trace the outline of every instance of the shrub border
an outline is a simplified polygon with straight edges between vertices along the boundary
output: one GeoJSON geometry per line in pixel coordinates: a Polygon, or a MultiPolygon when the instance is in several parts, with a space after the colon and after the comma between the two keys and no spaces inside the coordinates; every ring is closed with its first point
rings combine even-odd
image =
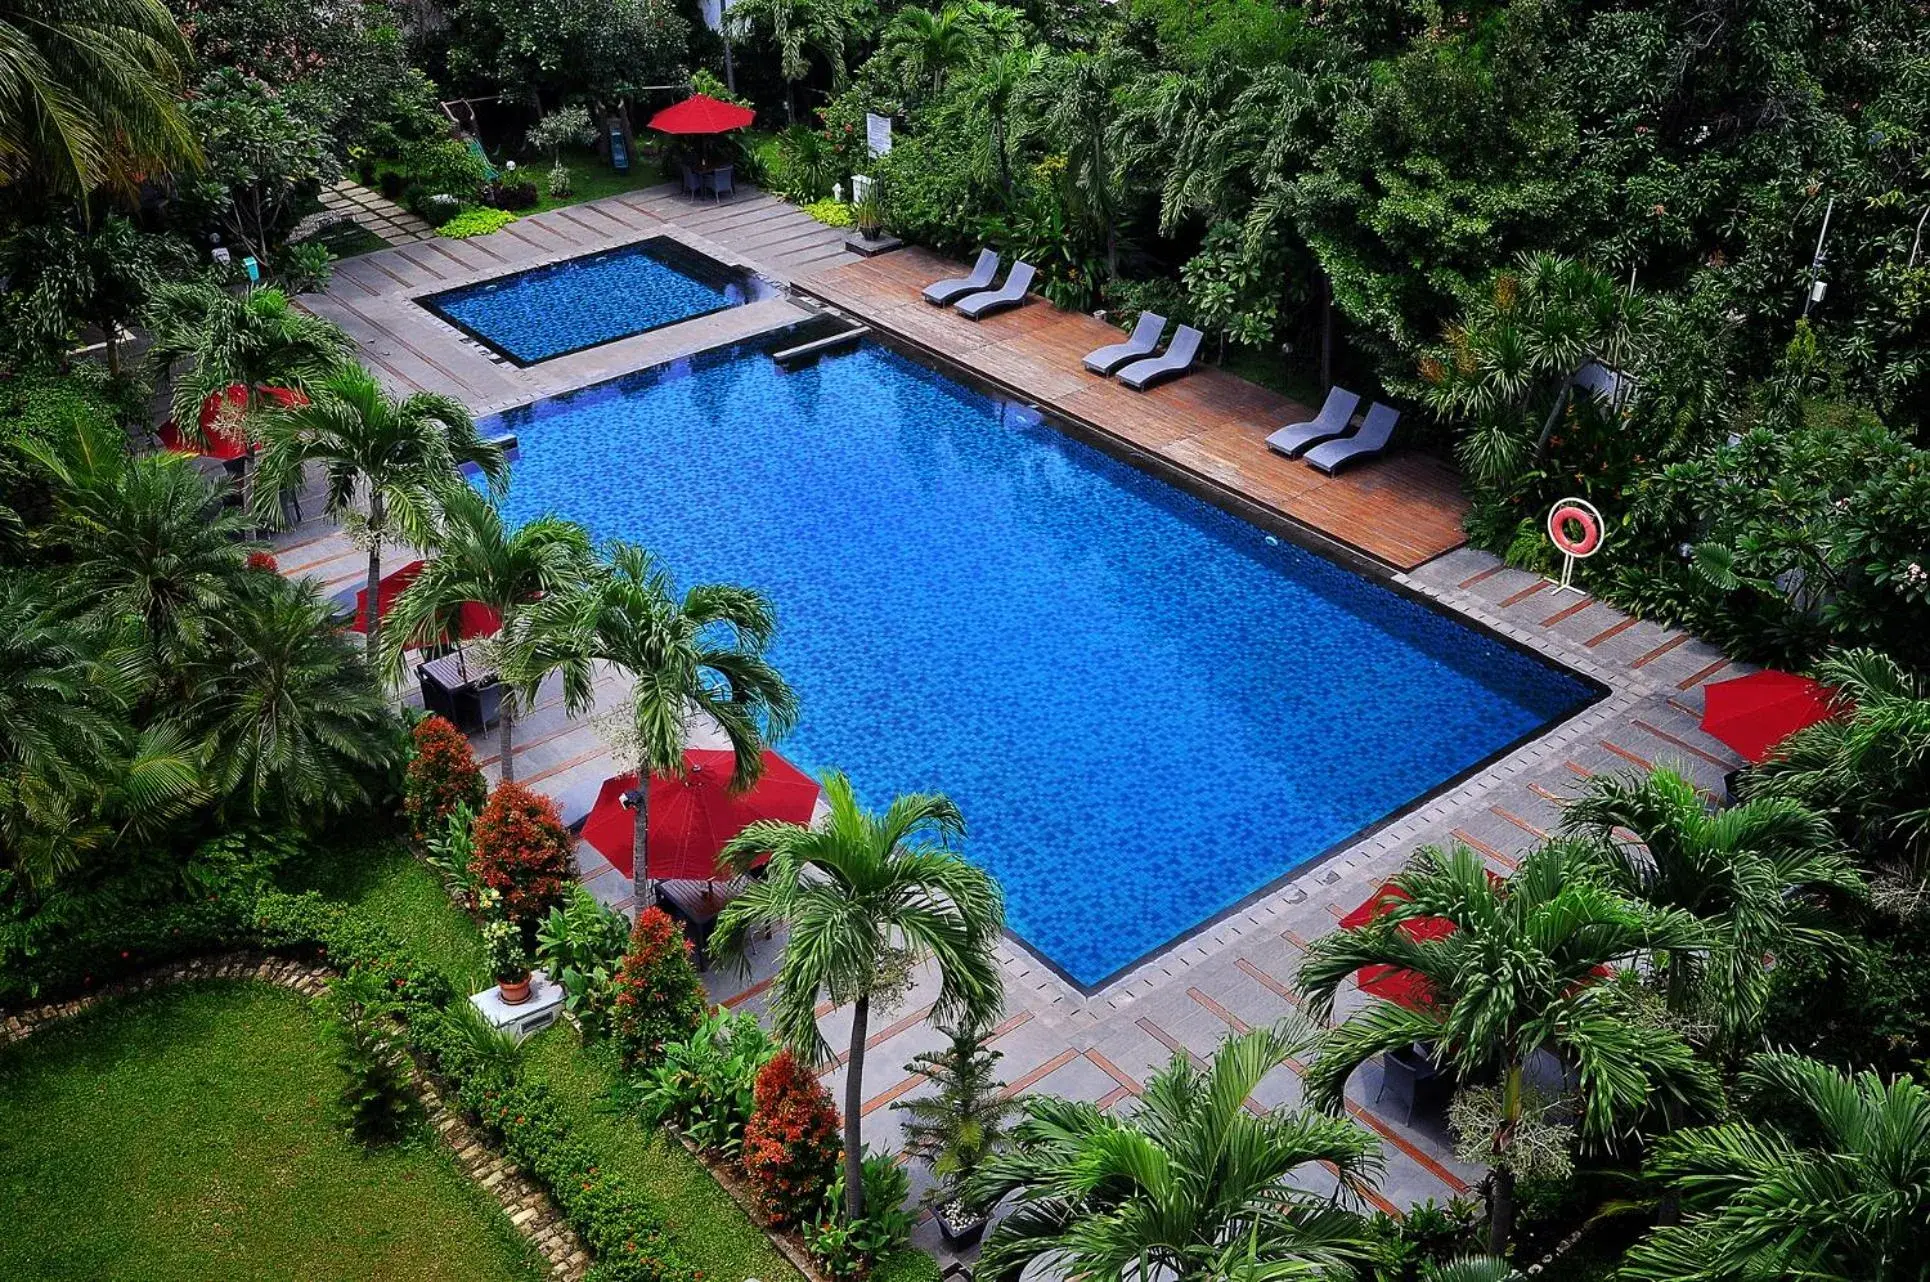
{"type": "MultiPolygon", "coordinates": [[[[591,1267],[588,1250],[542,1189],[515,1163],[491,1150],[457,1112],[448,1107],[434,1081],[418,1064],[412,1064],[411,1083],[430,1125],[464,1174],[499,1205],[511,1224],[549,1264],[549,1276],[569,1282],[579,1282],[591,1267]]],[[[181,984],[209,980],[254,981],[289,990],[311,999],[321,996],[334,969],[259,953],[237,952],[170,963],[65,1001],[50,1002],[15,1013],[0,1024],[0,1049],[25,1041],[35,1034],[79,1016],[110,1001],[181,984]]]]}

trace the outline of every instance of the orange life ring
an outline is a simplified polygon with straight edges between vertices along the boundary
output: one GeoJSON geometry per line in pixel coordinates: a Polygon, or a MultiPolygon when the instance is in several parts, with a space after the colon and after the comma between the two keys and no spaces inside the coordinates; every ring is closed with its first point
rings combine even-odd
{"type": "Polygon", "coordinates": [[[1601,542],[1601,529],[1594,515],[1580,506],[1566,504],[1556,508],[1550,513],[1547,526],[1549,536],[1558,550],[1572,557],[1587,557],[1595,551],[1601,542]],[[1581,537],[1572,540],[1565,529],[1570,520],[1581,526],[1581,537]]]}

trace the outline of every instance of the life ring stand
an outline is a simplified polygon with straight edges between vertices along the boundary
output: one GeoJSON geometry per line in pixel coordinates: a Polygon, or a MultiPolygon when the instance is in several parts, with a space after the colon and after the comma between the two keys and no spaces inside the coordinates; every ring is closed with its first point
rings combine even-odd
{"type": "Polygon", "coordinates": [[[1565,557],[1560,580],[1554,580],[1557,592],[1568,590],[1584,592],[1572,584],[1575,563],[1596,554],[1602,546],[1605,524],[1599,510],[1586,500],[1578,497],[1569,497],[1558,501],[1551,507],[1546,523],[1546,530],[1553,545],[1565,557]],[[1571,525],[1579,527],[1579,536],[1569,534],[1571,525]]]}

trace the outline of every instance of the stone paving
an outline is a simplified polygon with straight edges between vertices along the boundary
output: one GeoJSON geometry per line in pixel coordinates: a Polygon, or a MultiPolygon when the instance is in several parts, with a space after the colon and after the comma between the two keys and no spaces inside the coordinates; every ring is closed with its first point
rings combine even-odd
{"type": "MultiPolygon", "coordinates": [[[[1588,776],[1672,763],[1714,795],[1739,759],[1697,729],[1703,685],[1740,672],[1710,645],[1504,566],[1487,554],[1463,547],[1392,581],[1591,677],[1609,691],[1597,704],[1329,857],[1307,867],[1096,992],[1082,994],[1015,941],[999,950],[1006,979],[1006,1014],[995,1039],[1011,1091],[1043,1091],[1128,1110],[1149,1075],[1176,1053],[1204,1060],[1227,1033],[1295,1014],[1294,978],[1305,947],[1366,898],[1422,844],[1464,843],[1502,874],[1558,823],[1562,804],[1588,776]]],[[[719,343],[762,323],[782,322],[796,307],[783,298],[736,309],[587,352],[520,372],[495,362],[406,299],[491,270],[474,241],[393,250],[343,264],[327,297],[304,301],[350,325],[366,356],[399,385],[453,391],[481,411],[719,343]]],[[[643,234],[667,234],[777,279],[836,260],[836,233],[826,228],[825,259],[794,247],[814,240],[759,196],[719,210],[692,208],[664,188],[519,223],[513,245],[489,237],[497,271],[607,246],[643,234]],[[757,257],[759,245],[787,247],[772,260],[757,257]]],[[[1483,1172],[1454,1158],[1440,1115],[1406,1118],[1378,1103],[1378,1068],[1370,1065],[1349,1086],[1349,1113],[1382,1139],[1386,1175],[1366,1204],[1390,1211],[1470,1193],[1483,1172]]],[[[588,720],[568,718],[555,691],[546,689],[517,725],[517,778],[556,797],[567,821],[585,817],[603,779],[621,768],[588,720]]],[[[867,1051],[864,1122],[868,1144],[885,1152],[899,1148],[899,1119],[889,1106],[925,1088],[901,1066],[943,1040],[927,1019],[936,985],[927,973],[896,1010],[875,1013],[867,1051]]],[[[281,538],[282,573],[315,577],[331,592],[353,593],[365,571],[361,552],[324,522],[313,521],[281,538]]],[[[782,937],[756,945],[746,971],[710,973],[712,998],[736,1009],[762,1010],[782,937]]],[[[578,858],[586,882],[602,899],[630,909],[630,885],[586,846],[578,858]]],[[[1249,1105],[1262,1109],[1300,1099],[1299,1065],[1286,1065],[1267,1077],[1249,1105]]],[[[848,1041],[848,1012],[825,1007],[821,1024],[833,1047],[848,1041]]],[[[598,707],[615,706],[625,678],[609,671],[597,682],[598,707]]],[[[494,734],[476,741],[488,774],[499,773],[494,734]]],[[[1337,1001],[1339,1019],[1369,999],[1352,988],[1337,1001]]],[[[824,1069],[826,1083],[842,1098],[843,1064],[824,1069]]],[[[938,1249],[937,1229],[927,1218],[918,1231],[921,1244],[938,1249]]]]}
{"type": "Polygon", "coordinates": [[[325,213],[355,221],[373,234],[393,245],[417,244],[435,237],[435,229],[422,218],[381,194],[344,177],[322,192],[320,197],[325,213]]]}

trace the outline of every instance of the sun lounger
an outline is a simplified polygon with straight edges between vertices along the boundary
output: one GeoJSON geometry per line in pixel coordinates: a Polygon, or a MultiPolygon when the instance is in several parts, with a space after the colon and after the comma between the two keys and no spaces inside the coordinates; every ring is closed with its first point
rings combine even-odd
{"type": "Polygon", "coordinates": [[[1099,375],[1109,375],[1134,360],[1153,355],[1167,323],[1165,317],[1149,312],[1142,312],[1128,340],[1100,347],[1083,358],[1084,368],[1099,375]]]}
{"type": "Polygon", "coordinates": [[[1035,267],[1019,260],[1014,263],[1004,284],[994,290],[969,295],[954,304],[955,310],[970,319],[978,320],[995,312],[1021,305],[1035,275],[1035,267]]]}
{"type": "Polygon", "coordinates": [[[1354,460],[1380,454],[1387,447],[1400,416],[1398,411],[1379,403],[1374,403],[1370,408],[1359,430],[1353,436],[1329,441],[1314,448],[1305,455],[1305,461],[1326,474],[1333,475],[1345,464],[1354,460]]]}
{"type": "Polygon", "coordinates": [[[1137,390],[1143,390],[1160,381],[1185,373],[1194,364],[1203,335],[1199,330],[1185,325],[1180,325],[1165,352],[1160,355],[1128,364],[1117,372],[1118,381],[1137,390]]]}
{"type": "Polygon", "coordinates": [[[992,249],[982,249],[971,273],[966,277],[941,280],[926,287],[922,294],[926,301],[936,306],[948,305],[967,295],[987,290],[996,276],[1000,263],[1000,256],[992,249]]]}
{"type": "Polygon", "coordinates": [[[1269,449],[1290,458],[1298,457],[1313,445],[1344,435],[1360,400],[1359,395],[1335,385],[1329,390],[1324,405],[1313,420],[1281,427],[1269,436],[1266,443],[1269,449]]]}

